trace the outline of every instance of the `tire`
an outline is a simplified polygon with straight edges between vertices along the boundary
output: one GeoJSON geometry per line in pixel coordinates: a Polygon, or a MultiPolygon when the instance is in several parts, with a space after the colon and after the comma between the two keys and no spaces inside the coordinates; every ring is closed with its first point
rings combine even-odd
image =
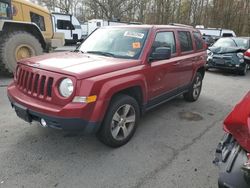
{"type": "Polygon", "coordinates": [[[201,92],[202,86],[202,80],[203,80],[202,76],[200,72],[197,72],[192,84],[188,91],[189,92],[184,93],[183,95],[185,100],[190,102],[194,102],[194,101],[198,100],[199,97],[201,92]]]}
{"type": "Polygon", "coordinates": [[[40,43],[38,39],[31,34],[27,32],[23,31],[16,31],[11,33],[3,34],[4,35],[0,37],[0,59],[1,63],[0,67],[4,72],[9,71],[7,72],[12,73],[14,72],[16,67],[17,61],[23,58],[27,58],[29,57],[43,54],[43,50],[40,43]],[[26,52],[24,53],[21,52],[26,52]]]}
{"type": "Polygon", "coordinates": [[[110,105],[108,109],[101,128],[100,130],[97,134],[97,136],[101,142],[102,142],[106,145],[114,148],[119,147],[126,144],[132,137],[135,133],[140,114],[139,106],[136,100],[128,95],[121,94],[116,96],[111,100],[111,101],[110,105]],[[130,121],[132,122],[128,122],[128,120],[130,121]],[[126,129],[126,133],[124,132],[126,129]]]}
{"type": "Polygon", "coordinates": [[[244,76],[247,74],[248,69],[248,65],[246,64],[244,68],[244,69],[239,71],[239,75],[244,76]]]}
{"type": "Polygon", "coordinates": [[[206,69],[204,70],[209,71],[209,67],[206,63],[205,68],[206,69]]]}

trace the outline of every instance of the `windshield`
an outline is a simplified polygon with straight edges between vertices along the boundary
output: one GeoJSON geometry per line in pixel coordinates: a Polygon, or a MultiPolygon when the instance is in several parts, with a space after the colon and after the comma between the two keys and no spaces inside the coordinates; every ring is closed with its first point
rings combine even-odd
{"type": "Polygon", "coordinates": [[[248,47],[248,40],[243,38],[222,38],[220,39],[212,46],[217,47],[237,47],[247,49],[248,47]]]}
{"type": "Polygon", "coordinates": [[[80,51],[84,53],[91,53],[100,55],[116,57],[116,58],[133,59],[138,59],[140,55],[146,40],[148,32],[148,29],[123,28],[100,28],[90,35],[83,43],[78,49],[80,51]]]}
{"type": "Polygon", "coordinates": [[[4,2],[0,2],[0,17],[4,17],[5,18],[9,17],[10,13],[10,8],[9,4],[4,2]]]}

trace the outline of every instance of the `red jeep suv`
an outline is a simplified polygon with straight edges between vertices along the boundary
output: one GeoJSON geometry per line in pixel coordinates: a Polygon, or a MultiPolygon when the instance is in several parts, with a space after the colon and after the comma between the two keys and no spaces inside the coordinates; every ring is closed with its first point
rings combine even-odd
{"type": "Polygon", "coordinates": [[[44,55],[23,60],[18,63],[14,77],[14,82],[8,86],[8,97],[18,116],[28,122],[37,121],[44,127],[68,130],[78,130],[83,129],[86,133],[94,132],[103,143],[112,147],[118,147],[128,142],[135,132],[138,121],[141,115],[148,110],[173,98],[182,94],[187,101],[196,101],[200,94],[205,71],[206,55],[206,46],[199,31],[189,26],[179,25],[153,26],[147,25],[106,27],[98,29],[93,33],[73,52],[63,52],[44,55]]]}

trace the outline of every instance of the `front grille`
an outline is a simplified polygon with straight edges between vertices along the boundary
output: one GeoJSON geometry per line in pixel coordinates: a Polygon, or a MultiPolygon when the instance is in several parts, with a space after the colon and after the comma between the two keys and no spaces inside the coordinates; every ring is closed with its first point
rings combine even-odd
{"type": "Polygon", "coordinates": [[[25,93],[41,98],[50,100],[52,96],[52,88],[54,80],[54,78],[52,77],[48,77],[48,76],[33,72],[31,71],[33,70],[29,70],[22,67],[18,67],[16,77],[17,75],[16,82],[17,87],[25,93]]]}

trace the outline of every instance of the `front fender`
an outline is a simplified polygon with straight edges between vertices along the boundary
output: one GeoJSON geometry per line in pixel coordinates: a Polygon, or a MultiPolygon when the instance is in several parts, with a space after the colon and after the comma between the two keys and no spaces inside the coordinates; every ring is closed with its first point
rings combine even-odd
{"type": "Polygon", "coordinates": [[[108,81],[103,84],[98,95],[98,99],[95,106],[91,119],[91,120],[95,120],[97,119],[101,122],[104,117],[107,109],[113,96],[118,93],[126,89],[133,87],[140,87],[143,98],[143,103],[146,103],[147,99],[147,86],[145,77],[141,74],[136,74],[138,75],[125,76],[125,77],[113,79],[108,81]]]}

